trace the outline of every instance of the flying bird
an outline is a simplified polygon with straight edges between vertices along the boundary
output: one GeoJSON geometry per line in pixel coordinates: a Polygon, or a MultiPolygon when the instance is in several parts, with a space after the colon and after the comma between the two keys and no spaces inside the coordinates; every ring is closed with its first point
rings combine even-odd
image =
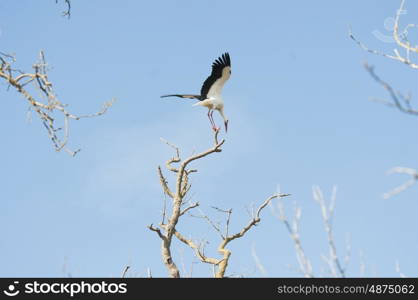
{"type": "Polygon", "coordinates": [[[204,81],[199,95],[191,94],[173,94],[160,96],[161,98],[170,97],[179,97],[181,98],[196,99],[200,101],[192,106],[203,106],[208,108],[208,117],[214,131],[217,131],[221,128],[216,127],[213,117],[214,110],[217,110],[223,118],[225,126],[225,131],[227,132],[229,119],[224,115],[224,102],[221,96],[222,89],[226,81],[230,78],[231,72],[231,62],[229,54],[226,52],[214,61],[212,65],[212,71],[209,77],[204,81]]]}

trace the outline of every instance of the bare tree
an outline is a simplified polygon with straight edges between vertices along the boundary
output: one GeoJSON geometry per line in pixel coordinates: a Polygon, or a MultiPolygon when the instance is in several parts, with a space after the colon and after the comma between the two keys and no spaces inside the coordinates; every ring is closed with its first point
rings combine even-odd
{"type": "Polygon", "coordinates": [[[393,50],[394,54],[389,54],[375,49],[371,49],[364,44],[355,37],[351,29],[349,30],[349,34],[350,38],[354,40],[362,49],[370,53],[377,55],[383,56],[390,59],[398,61],[414,69],[418,69],[418,64],[413,61],[410,54],[414,54],[418,53],[418,46],[412,46],[408,38],[410,29],[418,27],[418,25],[410,23],[403,27],[403,30],[400,30],[400,23],[401,15],[405,13],[404,4],[405,6],[405,0],[401,0],[399,9],[395,12],[394,25],[392,33],[393,40],[398,47],[393,50]]]}
{"type": "Polygon", "coordinates": [[[311,262],[307,256],[301,242],[300,232],[299,228],[302,210],[301,212],[301,207],[295,206],[295,212],[291,222],[286,216],[283,202],[279,201],[277,205],[277,213],[272,205],[273,212],[277,217],[285,226],[294,244],[295,248],[296,256],[299,267],[297,268],[297,272],[304,276],[309,278],[314,277],[313,270],[311,262]]]}
{"type": "Polygon", "coordinates": [[[411,168],[403,167],[395,167],[388,171],[388,174],[404,174],[410,176],[410,179],[405,182],[397,187],[396,187],[382,196],[386,199],[387,199],[402,192],[410,187],[416,183],[418,179],[418,174],[417,170],[411,168]]]}
{"type": "MultiPolygon", "coordinates": [[[[13,55],[0,52],[0,78],[6,81],[8,88],[12,87],[25,98],[28,103],[30,112],[34,111],[47,131],[48,135],[51,140],[56,151],[64,150],[74,157],[80,150],[72,150],[67,147],[69,138],[70,120],[77,120],[99,116],[107,112],[108,108],[113,105],[115,98],[109,101],[104,103],[102,109],[96,113],[84,115],[77,115],[72,113],[67,109],[68,105],[60,101],[48,76],[49,66],[46,61],[44,51],[40,51],[39,56],[39,60],[32,67],[34,72],[25,72],[14,67],[16,60],[15,56],[13,55]],[[57,118],[62,117],[62,124],[57,125],[57,118]],[[39,95],[35,97],[35,92],[39,95]]],[[[63,11],[63,16],[71,17],[71,0],[64,0],[67,9],[63,11]]],[[[54,1],[58,4],[58,0],[54,1]]]]}
{"type": "MultiPolygon", "coordinates": [[[[317,186],[313,186],[313,197],[315,202],[319,204],[324,225],[325,232],[327,235],[329,254],[320,256],[326,264],[329,274],[334,277],[346,277],[346,270],[350,260],[351,247],[350,240],[347,241],[346,254],[343,261],[339,258],[333,232],[333,218],[335,209],[336,197],[336,187],[333,188],[331,198],[328,205],[327,203],[321,189],[317,186]]],[[[278,201],[277,208],[273,206],[272,207],[273,214],[284,224],[295,246],[296,256],[298,264],[296,271],[305,277],[315,277],[312,265],[302,245],[300,230],[300,223],[302,211],[299,206],[295,205],[295,212],[291,221],[286,217],[283,201],[278,201]]]]}
{"type": "Polygon", "coordinates": [[[165,202],[162,214],[162,220],[157,227],[151,224],[148,228],[156,233],[162,242],[161,247],[162,259],[169,273],[169,277],[180,278],[180,272],[172,256],[172,240],[174,236],[181,242],[190,247],[200,262],[212,265],[214,270],[214,277],[220,278],[224,276],[232,253],[226,246],[231,242],[244,236],[251,228],[255,226],[261,221],[260,216],[261,211],[274,199],[288,196],[288,194],[275,194],[267,198],[252,214],[250,221],[238,232],[232,235],[229,231],[229,227],[232,211],[232,209],[225,210],[218,208],[213,208],[219,212],[224,213],[226,217],[225,228],[223,229],[212,221],[210,217],[205,214],[200,210],[198,217],[206,220],[220,236],[221,240],[217,249],[221,256],[220,258],[209,257],[205,255],[204,244],[198,243],[192,239],[186,238],[184,234],[179,232],[176,226],[181,218],[191,211],[199,206],[199,202],[191,203],[186,203],[185,198],[191,187],[189,179],[189,175],[198,170],[189,168],[190,163],[212,154],[222,152],[221,146],[224,144],[225,140],[218,141],[219,130],[214,133],[214,145],[207,150],[189,157],[183,160],[180,157],[180,151],[178,147],[166,141],[167,144],[175,150],[175,156],[166,162],[166,168],[170,171],[176,174],[176,182],[174,192],[169,186],[160,166],[157,169],[161,185],[164,192],[172,201],[170,206],[171,211],[168,217],[167,206],[165,202]],[[177,167],[172,165],[175,163],[180,165],[177,167]]]}
{"type": "MultiPolygon", "coordinates": [[[[354,40],[362,49],[370,53],[382,56],[392,60],[398,61],[413,69],[418,69],[418,63],[414,62],[414,57],[411,56],[418,54],[418,46],[413,46],[409,39],[410,29],[418,27],[418,24],[409,23],[404,26],[402,30],[400,29],[401,15],[405,14],[405,0],[401,0],[399,8],[395,13],[393,30],[392,33],[393,40],[397,47],[393,50],[395,54],[390,54],[369,48],[355,37],[350,29],[349,34],[350,38],[354,40]]],[[[370,76],[388,92],[390,100],[382,99],[373,97],[371,100],[381,103],[389,107],[395,108],[404,113],[417,116],[418,114],[418,109],[414,108],[411,103],[412,98],[410,93],[406,94],[396,90],[388,83],[380,78],[376,73],[373,66],[369,65],[366,61],[363,66],[370,76]]],[[[398,194],[410,187],[418,180],[418,171],[412,168],[397,166],[388,171],[388,174],[405,174],[411,177],[408,181],[386,193],[382,196],[386,199],[398,194]]]]}
{"type": "Polygon", "coordinates": [[[69,136],[70,125],[70,120],[79,120],[83,118],[89,118],[102,115],[113,105],[115,98],[105,103],[100,111],[92,114],[84,115],[75,115],[68,110],[68,105],[60,101],[55,92],[53,84],[49,79],[48,73],[49,67],[43,51],[40,51],[39,60],[32,67],[34,72],[25,72],[15,68],[13,65],[16,61],[14,56],[0,52],[0,78],[6,81],[9,87],[14,88],[27,102],[29,106],[29,110],[35,112],[45,128],[51,140],[56,151],[64,150],[74,157],[81,149],[73,151],[67,147],[69,136]],[[62,117],[62,124],[58,125],[56,121],[58,117],[62,117]],[[40,96],[35,96],[36,92],[40,96]]]}

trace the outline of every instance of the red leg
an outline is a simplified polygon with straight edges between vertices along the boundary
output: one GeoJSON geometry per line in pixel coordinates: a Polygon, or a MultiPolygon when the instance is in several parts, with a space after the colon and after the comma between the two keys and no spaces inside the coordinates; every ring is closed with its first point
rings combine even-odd
{"type": "Polygon", "coordinates": [[[211,120],[212,118],[213,130],[215,131],[217,131],[221,128],[216,127],[216,125],[213,118],[213,111],[214,113],[213,109],[210,114],[211,120]]]}
{"type": "Polygon", "coordinates": [[[212,126],[212,129],[215,130],[215,126],[212,116],[213,111],[209,110],[208,113],[208,117],[212,126]]]}

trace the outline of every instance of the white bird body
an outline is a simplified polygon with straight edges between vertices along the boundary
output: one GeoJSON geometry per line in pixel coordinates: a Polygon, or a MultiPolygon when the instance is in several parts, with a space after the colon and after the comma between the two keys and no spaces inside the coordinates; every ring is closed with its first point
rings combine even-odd
{"type": "Polygon", "coordinates": [[[222,98],[220,97],[210,97],[210,98],[203,100],[192,105],[195,106],[203,106],[208,108],[209,109],[214,110],[218,110],[218,111],[222,110],[224,106],[224,102],[222,98]]]}
{"type": "Polygon", "coordinates": [[[228,119],[224,113],[224,102],[221,96],[222,89],[226,81],[230,78],[231,72],[231,61],[228,53],[225,53],[215,61],[212,65],[212,72],[210,76],[206,79],[202,86],[200,95],[180,94],[175,94],[160,96],[163,97],[169,97],[174,96],[183,98],[196,99],[201,100],[192,106],[203,106],[208,108],[208,116],[213,128],[216,131],[220,129],[216,127],[212,115],[214,110],[218,111],[224,120],[225,125],[225,129],[227,132],[228,124],[228,119]]]}

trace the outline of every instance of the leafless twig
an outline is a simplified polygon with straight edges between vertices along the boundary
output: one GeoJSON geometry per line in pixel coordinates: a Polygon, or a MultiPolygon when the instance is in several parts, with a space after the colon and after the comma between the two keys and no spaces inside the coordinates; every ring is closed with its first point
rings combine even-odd
{"type": "Polygon", "coordinates": [[[321,190],[318,186],[313,186],[313,195],[314,199],[319,205],[321,209],[323,219],[325,228],[327,235],[329,247],[329,258],[326,260],[329,261],[329,265],[331,272],[334,277],[346,277],[346,266],[343,266],[338,257],[336,247],[334,240],[332,222],[335,208],[336,194],[336,188],[334,185],[330,203],[327,207],[323,194],[321,190]]]}
{"type": "Polygon", "coordinates": [[[260,258],[258,256],[256,250],[254,242],[251,249],[251,253],[255,262],[257,268],[263,276],[266,276],[267,274],[267,272],[264,266],[261,262],[260,258]]]}
{"type": "Polygon", "coordinates": [[[398,273],[401,278],[405,278],[407,277],[401,270],[400,265],[398,259],[395,264],[395,269],[397,273],[398,273]]]}
{"type": "MultiPolygon", "coordinates": [[[[206,255],[204,249],[205,243],[198,243],[191,239],[186,237],[177,230],[176,226],[182,216],[199,206],[198,202],[189,204],[184,209],[185,198],[190,188],[189,175],[197,170],[187,168],[194,161],[200,159],[217,152],[221,152],[221,146],[224,144],[225,140],[218,141],[219,130],[214,133],[214,145],[206,151],[195,154],[183,160],[181,159],[179,148],[173,144],[163,139],[161,140],[175,150],[175,156],[166,162],[166,168],[176,175],[176,185],[171,189],[160,167],[157,168],[160,183],[165,194],[169,196],[172,200],[171,214],[168,218],[167,223],[164,222],[165,216],[157,228],[151,224],[148,228],[157,234],[162,241],[162,258],[170,277],[180,277],[180,272],[172,257],[171,250],[172,238],[175,237],[194,251],[195,255],[200,262],[211,264],[213,267],[215,277],[224,277],[231,253],[226,247],[233,240],[243,237],[252,227],[257,225],[260,221],[260,212],[274,199],[288,196],[288,194],[276,194],[270,197],[262,203],[254,213],[252,218],[248,224],[240,231],[234,234],[229,234],[229,228],[232,210],[225,210],[214,208],[219,212],[226,213],[226,223],[224,233],[220,226],[214,222],[200,210],[198,217],[204,219],[220,234],[221,240],[217,250],[221,254],[221,258],[214,258],[206,255]]],[[[164,215],[166,210],[164,209],[164,215]]]]}
{"type": "Polygon", "coordinates": [[[223,232],[222,231],[220,227],[220,224],[217,224],[210,218],[200,210],[199,209],[200,215],[192,215],[193,217],[205,219],[210,226],[219,234],[222,239],[225,237],[223,232]]]}
{"type": "Polygon", "coordinates": [[[418,110],[412,108],[410,103],[411,99],[410,95],[406,96],[400,92],[393,89],[391,85],[381,79],[374,71],[374,67],[368,64],[369,63],[364,63],[364,67],[371,77],[385,89],[389,94],[392,101],[382,100],[374,100],[382,103],[391,107],[395,107],[402,112],[413,115],[418,115],[418,110]]]}
{"type": "Polygon", "coordinates": [[[401,0],[399,9],[396,12],[394,25],[392,35],[394,41],[399,48],[394,48],[394,54],[389,54],[376,50],[370,49],[363,43],[356,38],[353,34],[351,28],[349,30],[349,37],[353,40],[364,50],[370,53],[378,55],[401,62],[414,69],[418,69],[418,64],[411,61],[410,56],[411,53],[418,53],[418,46],[412,46],[408,38],[409,29],[417,27],[417,24],[407,24],[400,33],[400,16],[405,12],[404,8],[405,0],[401,0]],[[404,54],[400,53],[401,49],[406,53],[404,54]]]}
{"type": "Polygon", "coordinates": [[[130,269],[130,267],[128,264],[124,269],[123,273],[122,274],[122,278],[125,278],[129,269],[130,269]]]}
{"type": "MultiPolygon", "coordinates": [[[[371,53],[381,55],[387,58],[399,61],[414,69],[418,69],[418,64],[411,61],[411,54],[418,54],[418,45],[413,46],[408,38],[410,28],[417,28],[418,24],[407,24],[402,31],[400,28],[400,23],[401,15],[405,13],[404,7],[405,5],[405,0],[401,0],[399,8],[396,12],[395,17],[392,36],[394,41],[398,47],[394,49],[394,55],[387,54],[376,50],[371,50],[361,42],[355,38],[350,29],[349,36],[362,48],[371,53]],[[402,50],[405,54],[400,54],[402,50]]],[[[411,104],[411,94],[406,95],[396,90],[389,84],[380,78],[375,72],[373,67],[366,63],[364,65],[366,70],[374,80],[382,86],[389,94],[391,100],[373,98],[372,100],[382,103],[390,107],[396,108],[400,111],[412,115],[418,115],[418,109],[413,108],[411,104]]],[[[385,199],[389,198],[405,190],[414,184],[418,178],[416,169],[396,167],[389,171],[389,174],[396,173],[406,174],[411,176],[410,180],[388,192],[383,195],[385,199]]]]}
{"type": "Polygon", "coordinates": [[[198,204],[191,205],[187,208],[182,210],[184,199],[191,186],[188,178],[190,173],[196,172],[196,170],[188,169],[189,164],[196,160],[203,158],[211,154],[222,151],[220,147],[224,144],[225,140],[218,141],[218,137],[219,131],[215,131],[214,136],[215,144],[207,150],[189,157],[182,161],[180,157],[180,152],[178,148],[172,144],[162,139],[166,144],[175,149],[176,156],[166,162],[167,169],[176,174],[176,183],[173,192],[169,187],[160,167],[158,167],[158,173],[163,190],[173,201],[171,215],[168,219],[167,224],[160,224],[160,228],[155,227],[152,225],[148,226],[149,229],[157,233],[162,241],[162,259],[169,273],[170,277],[180,277],[180,272],[172,257],[171,250],[172,237],[175,235],[179,238],[176,227],[180,217],[193,208],[198,206],[198,204]],[[174,163],[181,164],[177,167],[172,166],[174,163]]]}
{"type": "Polygon", "coordinates": [[[199,202],[196,202],[189,205],[189,206],[181,211],[180,216],[184,215],[186,213],[190,210],[199,206],[199,202]]]}
{"type": "Polygon", "coordinates": [[[277,216],[279,220],[283,222],[290,236],[294,243],[296,253],[296,257],[299,265],[298,271],[305,277],[309,278],[314,277],[313,272],[312,265],[309,259],[305,253],[303,246],[302,248],[302,243],[300,238],[299,225],[301,217],[301,207],[295,207],[295,213],[292,221],[290,222],[287,218],[285,214],[284,206],[282,201],[278,201],[277,207],[278,211],[277,213],[272,205],[273,213],[277,216]]]}
{"type": "MultiPolygon", "coordinates": [[[[347,241],[346,254],[344,258],[344,266],[338,257],[335,243],[333,233],[332,221],[335,208],[336,194],[336,187],[334,187],[331,199],[329,205],[326,204],[322,192],[319,187],[315,186],[313,188],[313,198],[319,205],[321,209],[321,214],[323,219],[328,242],[329,256],[323,255],[322,258],[326,263],[331,274],[335,277],[346,277],[346,269],[350,260],[351,246],[349,239],[347,241]]],[[[297,271],[306,277],[314,277],[312,265],[305,252],[302,246],[300,235],[299,225],[301,217],[301,208],[295,205],[295,213],[292,221],[288,221],[284,209],[283,201],[278,201],[278,213],[273,206],[273,213],[277,216],[279,220],[283,222],[293,241],[295,246],[297,260],[299,265],[297,271]]]]}
{"type": "MultiPolygon", "coordinates": [[[[195,250],[195,253],[198,259],[205,263],[208,263],[214,265],[215,269],[214,277],[221,278],[225,276],[225,272],[227,268],[229,261],[232,252],[226,248],[229,243],[236,239],[243,237],[252,227],[257,225],[261,221],[260,216],[261,211],[274,199],[289,196],[289,194],[276,194],[267,198],[258,208],[254,213],[254,215],[247,225],[242,228],[241,231],[231,235],[225,235],[221,233],[222,238],[217,250],[221,254],[221,258],[212,258],[205,256],[200,246],[196,244],[190,239],[184,238],[180,233],[176,232],[175,236],[182,242],[190,247],[195,250]]],[[[230,210],[224,212],[228,213],[227,217],[228,221],[230,217],[230,210]]],[[[205,219],[210,220],[209,216],[205,216],[205,219]]],[[[211,224],[214,222],[212,220],[211,224]]]]}
{"type": "Polygon", "coordinates": [[[115,99],[105,103],[100,111],[96,113],[87,115],[77,115],[70,113],[67,109],[67,105],[61,102],[58,98],[54,90],[53,85],[48,76],[48,65],[45,58],[44,52],[40,50],[39,61],[33,65],[34,73],[28,73],[18,70],[13,67],[15,60],[14,56],[0,52],[0,78],[4,79],[6,82],[25,98],[31,110],[34,111],[42,122],[53,144],[56,151],[64,150],[73,156],[77,154],[80,150],[72,151],[67,146],[69,135],[69,125],[70,119],[77,120],[99,116],[105,114],[109,108],[113,105],[115,99]],[[55,114],[60,115],[63,119],[63,125],[57,127],[55,114]],[[29,88],[30,86],[40,92],[40,96],[36,97],[31,94],[29,88]]]}
{"type": "Polygon", "coordinates": [[[411,178],[407,181],[399,186],[384,194],[382,198],[387,199],[396,195],[404,191],[416,183],[418,179],[418,173],[415,169],[404,167],[395,167],[388,171],[388,174],[402,174],[409,175],[411,178]]]}

